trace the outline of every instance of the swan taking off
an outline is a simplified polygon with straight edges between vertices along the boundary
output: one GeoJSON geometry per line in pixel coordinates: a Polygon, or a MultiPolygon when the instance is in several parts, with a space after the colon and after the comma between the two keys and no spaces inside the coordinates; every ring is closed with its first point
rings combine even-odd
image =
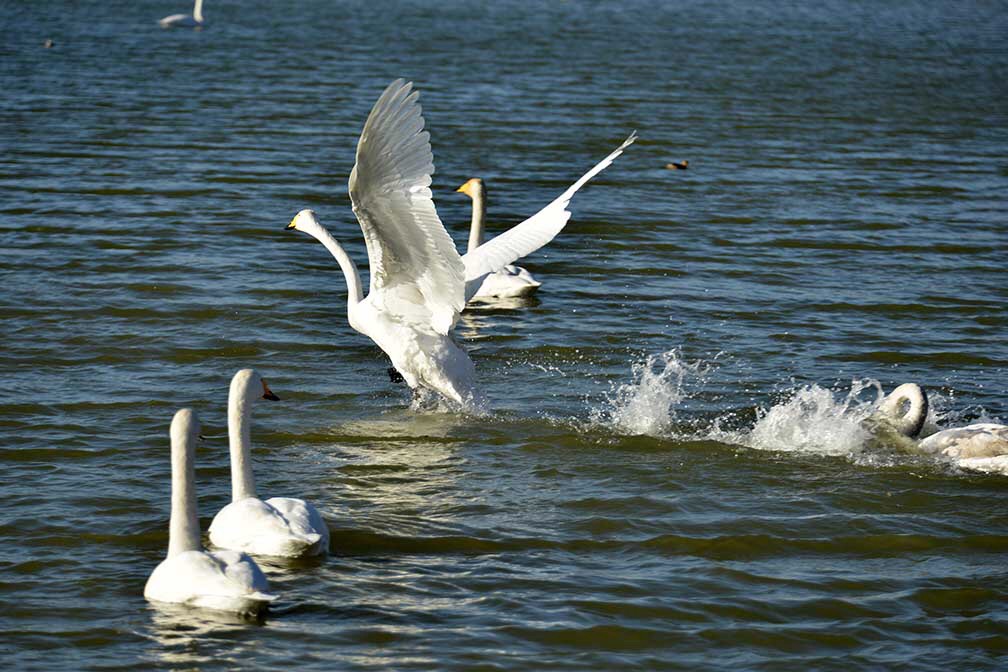
{"type": "Polygon", "coordinates": [[[270,594],[267,579],[255,562],[245,553],[230,551],[205,552],[201,549],[195,489],[194,456],[200,421],[191,409],[181,409],[175,414],[170,427],[172,474],[172,490],[168,553],[166,558],[154,569],[145,586],[144,595],[147,600],[242,613],[257,613],[276,597],[270,594]]]}
{"type": "MultiPolygon", "coordinates": [[[[509,264],[500,270],[488,274],[473,295],[471,299],[492,298],[515,298],[532,295],[541,285],[526,269],[509,264]]],[[[482,244],[486,206],[485,189],[483,179],[473,177],[455,191],[463,193],[471,198],[473,207],[468,245],[468,252],[472,252],[482,244]]]]}
{"type": "Polygon", "coordinates": [[[465,406],[476,400],[473,363],[450,334],[461,310],[487,277],[552,240],[571,217],[566,208],[573,194],[588,180],[606,167],[636,138],[635,134],[536,215],[461,257],[437,215],[430,189],[434,167],[428,132],[412,84],[399,79],[388,86],[372,108],[358,142],[355,165],[349,178],[349,192],[354,212],[363,232],[369,257],[370,289],[365,299],[356,265],[310,210],[301,210],[286,228],[302,231],[321,241],[339,263],[348,283],[348,319],[352,328],[370,337],[389,357],[410,388],[428,388],[465,406]]]}
{"type": "Polygon", "coordinates": [[[258,399],[278,400],[258,373],[251,369],[243,369],[236,373],[231,382],[228,404],[228,423],[231,463],[232,487],[232,502],[223,508],[214,518],[209,529],[210,541],[217,547],[243,551],[258,555],[296,557],[324,554],[328,551],[329,531],[320,513],[310,504],[301,499],[276,497],[263,501],[256,497],[251,461],[251,405],[258,399]]]}
{"type": "Polygon", "coordinates": [[[195,0],[195,2],[192,15],[182,14],[176,14],[165,17],[159,20],[159,25],[164,28],[178,27],[181,28],[189,28],[202,27],[204,24],[202,9],[203,0],[195,0]]]}
{"type": "MultiPolygon", "coordinates": [[[[978,423],[963,427],[942,430],[920,439],[917,445],[921,451],[931,454],[939,454],[956,459],[987,458],[1008,455],[1008,426],[994,423],[978,423]]],[[[879,412],[901,433],[911,438],[918,438],[928,412],[929,404],[925,390],[917,384],[906,383],[899,386],[880,403],[879,412]]]]}

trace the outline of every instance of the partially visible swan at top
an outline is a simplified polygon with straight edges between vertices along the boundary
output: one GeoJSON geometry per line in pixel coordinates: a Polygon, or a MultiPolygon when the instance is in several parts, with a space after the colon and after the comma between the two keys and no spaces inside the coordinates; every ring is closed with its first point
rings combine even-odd
{"type": "Polygon", "coordinates": [[[349,179],[349,196],[366,241],[370,271],[370,292],[365,299],[356,265],[310,210],[301,210],[286,228],[302,231],[321,241],[339,263],[348,284],[348,319],[352,328],[370,337],[391,358],[393,365],[411,388],[426,388],[468,407],[478,401],[472,362],[450,333],[467,300],[475,294],[486,276],[545,245],[564,227],[571,214],[565,209],[574,193],[588,180],[606,167],[636,138],[635,134],[535,216],[460,257],[437,214],[429,187],[434,167],[428,132],[412,84],[399,79],[388,86],[371,109],[358,142],[355,165],[349,179]]]}
{"type": "MultiPolygon", "coordinates": [[[[498,271],[487,275],[471,298],[475,299],[488,298],[512,298],[532,295],[541,285],[525,268],[508,264],[498,271]]],[[[472,201],[472,211],[470,232],[467,251],[471,253],[483,243],[483,235],[486,210],[486,202],[484,182],[479,178],[472,178],[455,190],[469,196],[472,201]]]]}
{"type": "Polygon", "coordinates": [[[176,14],[165,17],[159,20],[159,25],[164,28],[176,27],[185,28],[202,27],[204,24],[202,9],[203,0],[195,0],[195,2],[192,15],[184,14],[176,14]]]}
{"type": "Polygon", "coordinates": [[[276,598],[270,593],[267,579],[255,562],[245,553],[228,550],[208,552],[202,550],[197,512],[194,463],[195,445],[199,430],[199,420],[191,409],[181,409],[175,414],[170,427],[172,486],[168,555],[152,572],[145,585],[144,596],[151,601],[181,604],[196,607],[243,613],[257,613],[276,598]]]}
{"type": "Polygon", "coordinates": [[[237,371],[231,382],[228,403],[228,422],[232,484],[232,502],[223,508],[214,518],[209,529],[210,541],[217,547],[239,550],[258,555],[295,557],[325,554],[328,548],[329,531],[320,513],[310,504],[301,499],[276,497],[263,501],[256,497],[251,460],[251,405],[259,398],[278,400],[257,372],[251,369],[237,371]]]}
{"type": "MultiPolygon", "coordinates": [[[[917,446],[923,452],[959,459],[974,458],[988,458],[1008,454],[1008,426],[994,423],[977,423],[962,427],[942,430],[919,439],[917,446]]],[[[883,399],[878,410],[900,433],[911,438],[918,439],[929,409],[929,404],[925,390],[915,383],[906,383],[899,386],[883,399]]]]}

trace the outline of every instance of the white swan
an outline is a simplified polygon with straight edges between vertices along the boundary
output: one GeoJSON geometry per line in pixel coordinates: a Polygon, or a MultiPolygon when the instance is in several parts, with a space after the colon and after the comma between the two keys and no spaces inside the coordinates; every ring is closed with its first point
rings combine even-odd
{"type": "MultiPolygon", "coordinates": [[[[488,274],[473,295],[471,299],[514,298],[528,296],[534,293],[541,285],[527,270],[521,267],[509,264],[498,271],[488,274]]],[[[481,178],[472,178],[455,190],[470,196],[473,206],[467,252],[472,252],[483,243],[483,234],[486,209],[485,188],[481,178]]]]}
{"type": "Polygon", "coordinates": [[[267,579],[255,562],[245,553],[230,551],[205,552],[201,549],[195,489],[194,456],[200,421],[191,409],[180,409],[171,422],[172,495],[168,553],[166,558],[152,572],[145,585],[144,595],[147,600],[242,613],[256,613],[276,598],[270,594],[267,579]]]}
{"type": "Polygon", "coordinates": [[[251,405],[258,398],[277,400],[277,396],[270,391],[265,381],[253,369],[244,369],[237,372],[231,382],[228,405],[228,421],[232,484],[232,502],[223,508],[214,518],[209,529],[209,540],[217,547],[243,551],[257,555],[295,557],[324,554],[328,550],[329,532],[326,523],[318,511],[310,504],[301,499],[276,497],[263,501],[256,497],[251,460],[251,405]]]}
{"type": "Polygon", "coordinates": [[[434,167],[429,138],[412,84],[398,79],[387,87],[369,114],[358,142],[355,165],[349,178],[349,195],[367,245],[370,270],[370,292],[365,299],[356,265],[310,210],[301,210],[286,228],[302,231],[321,241],[340,264],[348,285],[348,319],[351,327],[372,339],[382,349],[411,388],[425,387],[466,406],[476,401],[473,363],[449,334],[467,300],[475,294],[484,278],[551,241],[571,217],[566,208],[573,194],[592,177],[609,165],[636,137],[635,133],[543,210],[527,220],[461,257],[437,215],[429,188],[434,167]]]}
{"type": "Polygon", "coordinates": [[[921,438],[919,437],[928,412],[929,404],[925,390],[917,384],[906,383],[899,386],[880,403],[879,410],[893,425],[901,433],[911,438],[919,439],[917,446],[921,451],[930,454],[940,454],[955,459],[989,458],[1008,455],[1008,426],[994,423],[980,423],[942,430],[921,438]]]}
{"type": "Polygon", "coordinates": [[[203,0],[195,0],[195,2],[192,15],[184,14],[176,14],[165,17],[159,20],[159,25],[164,28],[178,27],[185,28],[202,27],[204,24],[202,9],[203,0]]]}

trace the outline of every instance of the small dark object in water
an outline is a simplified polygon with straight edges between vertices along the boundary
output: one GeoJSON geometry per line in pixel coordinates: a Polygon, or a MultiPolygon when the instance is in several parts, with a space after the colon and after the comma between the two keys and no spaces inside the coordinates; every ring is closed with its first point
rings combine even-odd
{"type": "Polygon", "coordinates": [[[404,378],[397,370],[394,366],[390,366],[387,370],[389,378],[392,383],[401,383],[406,382],[404,378]]]}
{"type": "Polygon", "coordinates": [[[666,164],[665,168],[672,170],[688,170],[688,160],[684,160],[680,162],[674,162],[666,164]]]}
{"type": "Polygon", "coordinates": [[[54,44],[53,40],[51,39],[46,39],[43,44],[46,49],[51,48],[54,44]]]}

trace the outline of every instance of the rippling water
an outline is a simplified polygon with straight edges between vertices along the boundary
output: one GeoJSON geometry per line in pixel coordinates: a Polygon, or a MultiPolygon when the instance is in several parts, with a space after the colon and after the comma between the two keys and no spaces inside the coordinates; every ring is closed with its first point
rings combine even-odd
{"type": "Polygon", "coordinates": [[[881,388],[913,380],[931,389],[941,426],[1008,418],[1008,271],[1008,52],[1006,3],[783,3],[522,2],[207,2],[204,31],[162,31],[155,19],[187,9],[187,2],[13,3],[0,42],[0,295],[6,339],[0,357],[7,393],[1,402],[0,651],[11,669],[259,668],[336,669],[995,669],[1008,648],[1006,476],[974,473],[865,436],[860,424],[881,388]],[[469,201],[452,190],[472,175],[486,179],[494,231],[532,214],[636,128],[642,139],[573,200],[573,222],[551,246],[523,262],[544,284],[539,297],[522,305],[474,307],[458,325],[491,402],[486,416],[412,411],[406,389],[389,384],[383,354],[346,324],[344,280],[320,244],[282,229],[298,209],[312,207],[362,265],[366,257],[345,190],[357,136],[373,101],[389,81],[402,75],[418,83],[438,168],[433,187],[440,214],[457,241],[464,241],[469,201]],[[197,469],[202,528],[229,497],[224,413],[229,376],[244,366],[257,366],[284,401],[256,408],[255,467],[261,493],[310,498],[325,514],[333,533],[330,558],[310,563],[264,563],[281,601],[260,623],[154,609],[142,599],[143,583],[166,549],[169,482],[167,427],[175,408],[191,404],[205,421],[197,469]],[[666,171],[663,164],[683,158],[689,171],[666,171]]]}

